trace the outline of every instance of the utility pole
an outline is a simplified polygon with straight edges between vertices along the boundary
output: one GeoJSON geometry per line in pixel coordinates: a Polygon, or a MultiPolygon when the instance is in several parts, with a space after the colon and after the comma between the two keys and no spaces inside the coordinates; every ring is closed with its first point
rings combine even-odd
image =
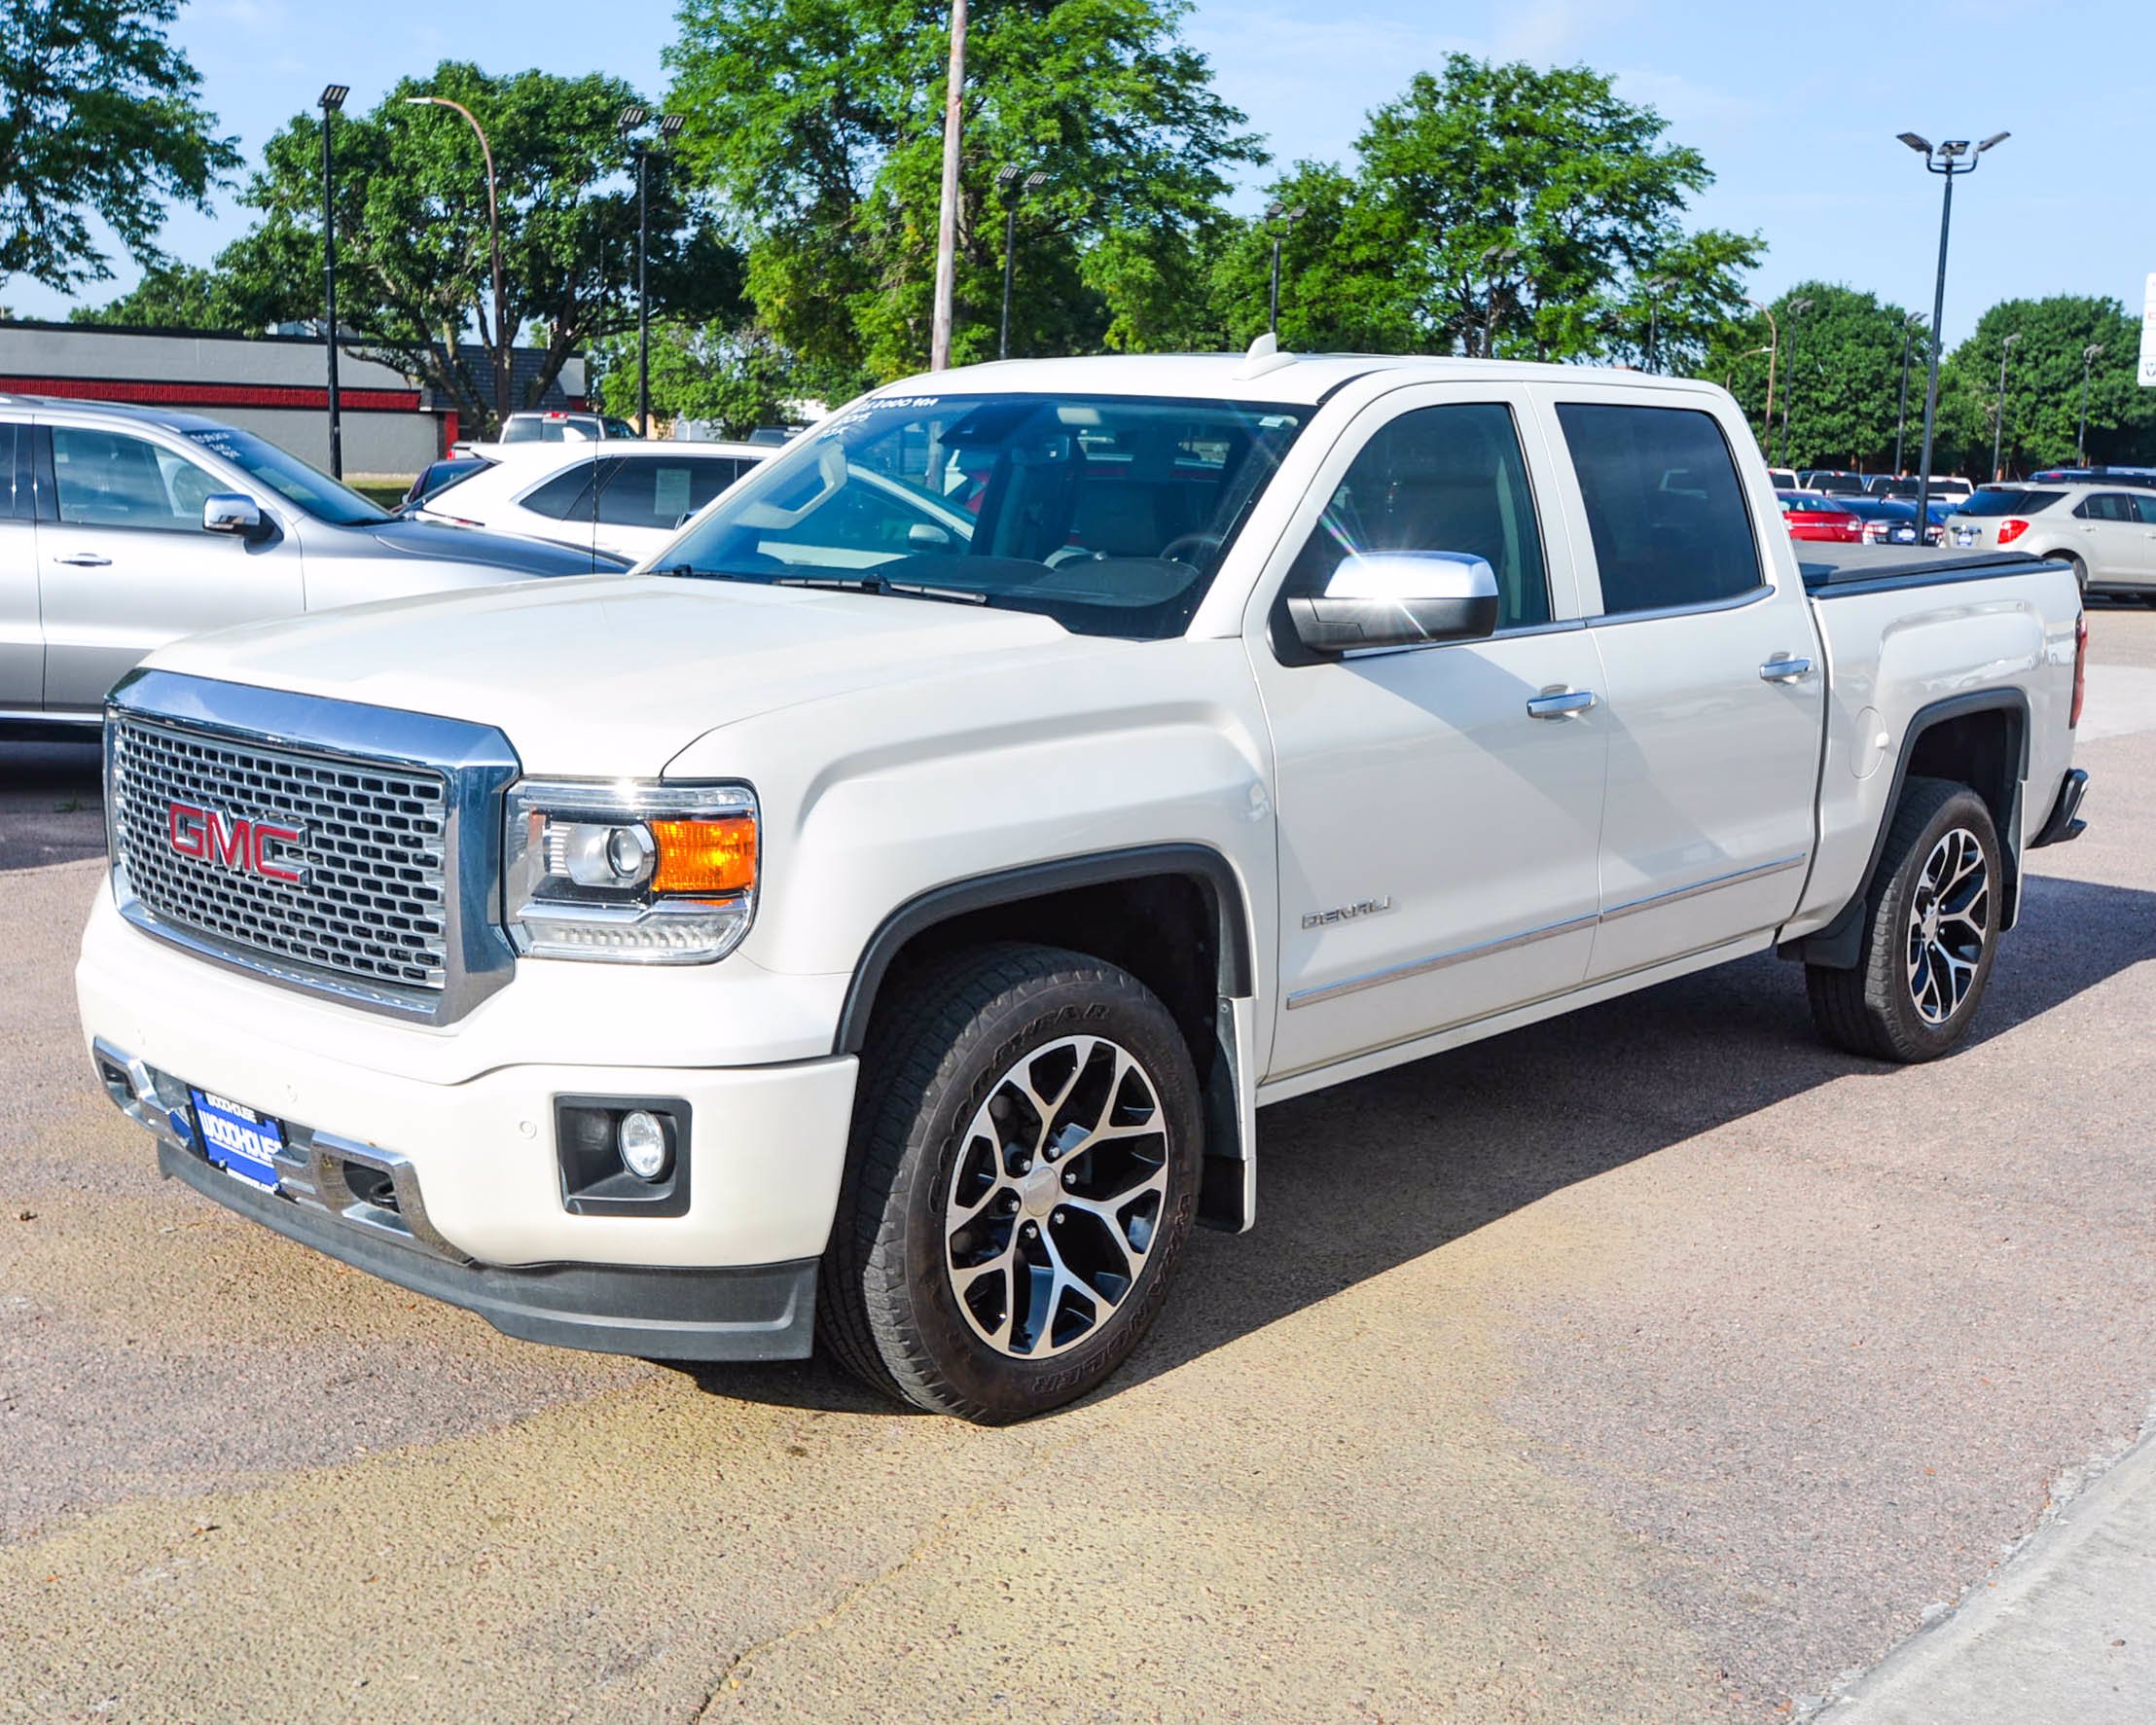
{"type": "Polygon", "coordinates": [[[515,332],[506,328],[507,312],[501,251],[496,174],[489,140],[481,125],[466,106],[451,99],[433,95],[416,95],[404,98],[407,105],[432,105],[453,110],[465,119],[480,141],[486,179],[493,304],[493,335],[496,351],[490,356],[493,373],[498,433],[510,413],[515,332]]]}
{"type": "Polygon", "coordinates": [[[952,0],[942,165],[942,177],[932,315],[930,371],[941,371],[950,367],[952,331],[954,260],[959,181],[967,0],[952,0]]]}
{"type": "Polygon", "coordinates": [[[1815,302],[1808,297],[1791,301],[1785,306],[1785,312],[1792,319],[1791,363],[1784,377],[1781,435],[1781,457],[1784,463],[1794,465],[1790,450],[1790,424],[1797,366],[1796,333],[1799,319],[1814,306],[1815,302]]]}
{"type": "MultiPolygon", "coordinates": [[[[651,436],[651,415],[649,367],[649,333],[648,256],[649,234],[648,165],[652,146],[647,138],[629,136],[638,131],[652,117],[642,104],[626,105],[617,119],[617,131],[629,141],[635,171],[637,205],[636,287],[638,304],[638,397],[637,425],[639,437],[651,436]]],[[[660,117],[658,128],[660,148],[667,146],[683,126],[682,117],[670,114],[660,117]]]]}
{"type": "Polygon", "coordinates": [[[349,87],[334,84],[325,87],[319,99],[322,116],[323,235],[324,239],[326,309],[327,402],[330,474],[335,479],[341,480],[341,398],[340,394],[336,276],[332,120],[349,94],[349,87]]]}

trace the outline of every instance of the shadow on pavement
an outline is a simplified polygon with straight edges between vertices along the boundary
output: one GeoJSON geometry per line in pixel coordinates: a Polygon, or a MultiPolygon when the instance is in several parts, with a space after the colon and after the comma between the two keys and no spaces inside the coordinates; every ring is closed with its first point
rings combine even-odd
{"type": "Polygon", "coordinates": [[[0,871],[51,865],[102,854],[105,848],[99,746],[94,743],[0,744],[0,871]]]}
{"type": "MultiPolygon", "coordinates": [[[[1168,1371],[1448,1243],[1558,1191],[1852,1074],[1888,1079],[1898,1068],[1845,1056],[1815,1037],[1797,967],[1762,955],[1260,1112],[1259,1223],[1244,1237],[1198,1234],[1155,1331],[1100,1396],[1168,1371]]],[[[2005,946],[1964,1060],[1983,1045],[2156,953],[2156,893],[2030,875],[2022,923],[2005,946]]],[[[822,1411],[903,1412],[821,1358],[781,1368],[682,1367],[710,1392],[822,1411]]]]}

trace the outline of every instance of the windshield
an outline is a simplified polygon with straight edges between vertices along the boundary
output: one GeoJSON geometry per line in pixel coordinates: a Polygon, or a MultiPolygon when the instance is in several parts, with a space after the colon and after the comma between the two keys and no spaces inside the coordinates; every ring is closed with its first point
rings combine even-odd
{"type": "Polygon", "coordinates": [[[227,427],[188,430],[190,440],[236,466],[319,521],[347,526],[386,521],[392,518],[377,505],[251,432],[227,427]]]}
{"type": "Polygon", "coordinates": [[[2033,514],[2058,501],[2064,493],[2056,491],[1996,487],[1986,487],[1958,504],[1957,513],[1965,516],[1984,517],[2033,514]]]}
{"type": "Polygon", "coordinates": [[[1049,615],[1072,631],[1150,640],[1181,632],[1257,496],[1313,409],[1218,401],[967,395],[868,399],[742,480],[653,561],[665,573],[858,591],[998,606],[1049,615]]]}

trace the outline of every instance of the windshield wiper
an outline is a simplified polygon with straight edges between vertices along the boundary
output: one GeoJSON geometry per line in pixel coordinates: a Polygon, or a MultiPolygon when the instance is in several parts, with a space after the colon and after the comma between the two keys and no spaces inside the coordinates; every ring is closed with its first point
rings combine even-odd
{"type": "Polygon", "coordinates": [[[992,604],[991,595],[982,591],[906,582],[894,582],[877,575],[851,575],[845,576],[805,575],[775,577],[771,584],[776,586],[869,593],[880,596],[899,596],[982,606],[992,604]]]}
{"type": "Polygon", "coordinates": [[[757,582],[759,577],[726,570],[703,568],[685,562],[650,571],[652,574],[671,577],[723,580],[740,582],[757,582]]]}

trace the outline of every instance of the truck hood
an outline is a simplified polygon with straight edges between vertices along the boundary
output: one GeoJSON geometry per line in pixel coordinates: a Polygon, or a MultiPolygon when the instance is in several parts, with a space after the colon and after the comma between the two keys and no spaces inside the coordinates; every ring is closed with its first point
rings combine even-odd
{"type": "Polygon", "coordinates": [[[665,577],[603,576],[528,582],[360,605],[194,637],[160,650],[146,663],[174,672],[455,718],[500,728],[529,772],[573,775],[656,775],[673,756],[709,730],[826,697],[938,676],[992,654],[1001,667],[1031,659],[1047,666],[1129,649],[1130,643],[1071,634],[1046,617],[931,601],[665,577]]]}

